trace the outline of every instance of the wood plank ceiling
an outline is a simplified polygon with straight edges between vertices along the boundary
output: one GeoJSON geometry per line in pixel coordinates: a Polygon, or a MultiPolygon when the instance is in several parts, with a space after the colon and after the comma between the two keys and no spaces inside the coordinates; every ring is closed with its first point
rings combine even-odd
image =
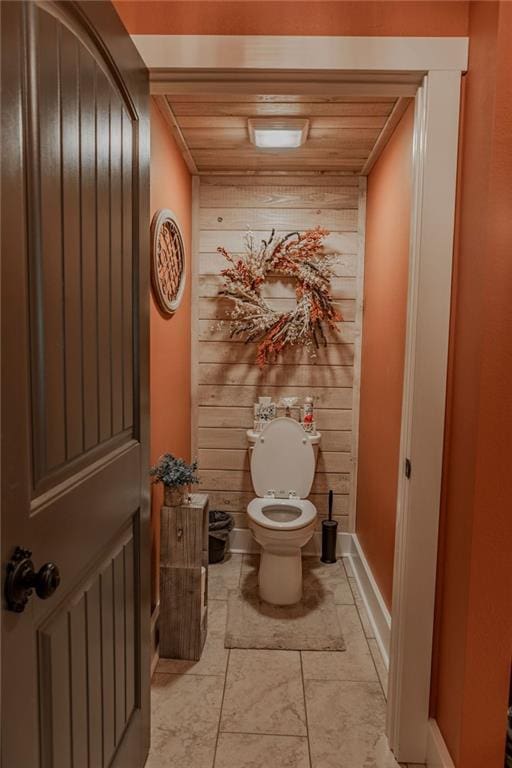
{"type": "Polygon", "coordinates": [[[180,144],[191,171],[200,174],[235,171],[280,171],[285,172],[326,171],[354,174],[366,173],[402,115],[409,99],[385,97],[338,97],[326,95],[231,95],[221,93],[161,96],[157,100],[180,144]],[[310,128],[306,143],[298,149],[274,150],[256,148],[249,140],[248,118],[309,118],[310,128]]]}

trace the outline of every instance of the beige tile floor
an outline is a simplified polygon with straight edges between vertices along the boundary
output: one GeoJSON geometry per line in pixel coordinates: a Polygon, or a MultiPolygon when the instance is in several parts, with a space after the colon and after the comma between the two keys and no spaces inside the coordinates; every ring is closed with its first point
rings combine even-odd
{"type": "Polygon", "coordinates": [[[314,558],[304,558],[304,580],[333,591],[347,647],[346,652],[285,651],[224,649],[224,638],[228,591],[242,584],[251,585],[257,578],[258,556],[232,555],[227,561],[209,568],[209,633],[201,660],[197,662],[160,660],[153,680],[152,699],[152,747],[146,768],[398,768],[384,737],[385,704],[387,673],[349,565],[341,561],[326,567],[314,558]]]}

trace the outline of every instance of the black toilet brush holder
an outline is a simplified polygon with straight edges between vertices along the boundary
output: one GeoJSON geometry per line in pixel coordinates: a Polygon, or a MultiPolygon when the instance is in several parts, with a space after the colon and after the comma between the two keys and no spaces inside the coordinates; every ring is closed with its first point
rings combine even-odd
{"type": "Polygon", "coordinates": [[[332,520],[333,494],[333,490],[329,490],[329,504],[328,519],[322,521],[322,549],[321,562],[329,564],[337,562],[336,555],[337,531],[338,525],[337,521],[332,520]]]}

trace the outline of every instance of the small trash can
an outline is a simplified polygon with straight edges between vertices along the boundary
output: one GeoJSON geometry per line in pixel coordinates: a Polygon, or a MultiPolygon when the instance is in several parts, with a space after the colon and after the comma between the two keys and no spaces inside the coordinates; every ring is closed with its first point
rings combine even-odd
{"type": "Polygon", "coordinates": [[[209,564],[221,562],[225,556],[230,532],[234,526],[234,519],[230,514],[222,511],[210,510],[209,513],[209,564]]]}

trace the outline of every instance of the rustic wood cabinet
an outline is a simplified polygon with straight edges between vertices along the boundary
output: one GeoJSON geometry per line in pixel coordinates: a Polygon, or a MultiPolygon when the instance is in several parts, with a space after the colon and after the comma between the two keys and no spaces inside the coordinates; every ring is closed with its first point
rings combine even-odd
{"type": "Polygon", "coordinates": [[[160,579],[160,604],[159,635],[160,657],[165,658],[199,660],[207,635],[208,570],[208,496],[201,494],[192,494],[189,501],[174,507],[162,506],[161,511],[160,579]]]}

